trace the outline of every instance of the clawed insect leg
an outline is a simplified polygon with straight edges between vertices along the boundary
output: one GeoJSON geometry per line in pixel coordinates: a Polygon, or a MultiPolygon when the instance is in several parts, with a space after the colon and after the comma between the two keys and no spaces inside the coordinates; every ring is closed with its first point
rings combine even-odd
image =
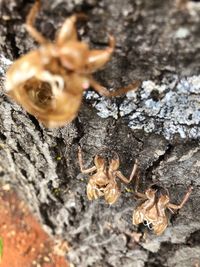
{"type": "Polygon", "coordinates": [[[131,91],[137,90],[141,83],[139,80],[137,80],[125,87],[120,88],[115,91],[110,91],[103,86],[99,84],[99,83],[92,79],[90,79],[90,83],[91,85],[94,89],[96,91],[101,95],[108,97],[112,97],[119,96],[128,92],[131,91]]]}
{"type": "Polygon", "coordinates": [[[82,151],[80,145],[78,148],[78,158],[81,171],[83,173],[87,174],[92,172],[96,170],[96,167],[94,166],[90,168],[86,169],[84,169],[82,155],[82,151]]]}
{"type": "Polygon", "coordinates": [[[76,24],[77,19],[76,15],[74,15],[67,19],[66,19],[63,25],[59,31],[58,34],[56,42],[57,44],[61,44],[65,43],[70,40],[77,40],[77,32],[75,26],[75,22],[76,24]]]}
{"type": "Polygon", "coordinates": [[[85,65],[85,71],[82,71],[88,73],[92,73],[101,68],[109,61],[112,54],[114,50],[115,44],[115,40],[113,36],[109,36],[109,47],[103,50],[92,50],[89,52],[88,59],[85,65]]]}
{"type": "Polygon", "coordinates": [[[58,32],[57,38],[56,39],[56,43],[60,45],[64,44],[69,41],[76,41],[77,39],[77,31],[75,25],[78,19],[87,19],[87,17],[85,14],[81,13],[75,15],[73,15],[65,20],[61,28],[58,32]]]}
{"type": "Polygon", "coordinates": [[[95,182],[90,180],[87,186],[87,196],[89,200],[90,200],[96,199],[104,195],[104,192],[100,191],[102,190],[100,189],[96,186],[95,182]]]}
{"type": "Polygon", "coordinates": [[[138,161],[137,158],[134,165],[130,176],[128,180],[119,170],[117,173],[117,177],[119,177],[123,182],[127,184],[131,182],[131,181],[135,175],[137,171],[138,165],[138,161]]]}
{"type": "Polygon", "coordinates": [[[191,193],[192,193],[193,188],[192,186],[190,187],[189,188],[182,201],[179,205],[174,204],[170,203],[169,203],[167,207],[170,211],[173,210],[177,210],[182,208],[188,199],[191,193]]]}
{"type": "Polygon", "coordinates": [[[40,0],[36,0],[29,13],[26,19],[26,28],[29,33],[38,43],[43,44],[47,42],[48,42],[46,38],[39,32],[36,29],[33,25],[35,21],[36,14],[37,14],[40,8],[41,3],[40,0]]]}

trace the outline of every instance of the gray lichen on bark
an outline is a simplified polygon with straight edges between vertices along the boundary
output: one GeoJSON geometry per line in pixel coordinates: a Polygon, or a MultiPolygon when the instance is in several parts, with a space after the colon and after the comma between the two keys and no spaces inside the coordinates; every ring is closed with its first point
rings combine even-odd
{"type": "Polygon", "coordinates": [[[26,200],[51,234],[55,236],[60,236],[68,241],[71,247],[67,256],[75,266],[88,267],[103,266],[153,266],[194,266],[199,257],[200,218],[199,191],[199,153],[199,93],[199,69],[199,33],[200,12],[199,3],[194,2],[189,10],[180,11],[175,8],[172,1],[152,1],[138,0],[134,1],[106,0],[65,1],[61,0],[42,1],[42,9],[35,24],[48,37],[52,39],[55,31],[68,15],[82,11],[88,15],[88,22],[79,24],[79,34],[94,47],[104,48],[107,44],[107,33],[113,33],[117,41],[117,45],[114,56],[105,69],[95,75],[96,79],[104,85],[113,90],[138,78],[143,81],[141,88],[133,94],[114,99],[104,99],[90,91],[86,93],[79,115],[73,122],[57,130],[46,130],[36,119],[6,97],[3,91],[6,68],[13,59],[37,46],[24,30],[23,23],[32,3],[13,0],[8,2],[1,0],[0,44],[1,52],[0,63],[1,85],[2,91],[0,97],[0,171],[2,183],[11,183],[26,200]],[[171,217],[169,226],[163,235],[159,237],[149,234],[146,242],[134,243],[129,234],[138,229],[132,225],[132,212],[137,203],[133,197],[134,180],[128,187],[122,186],[122,194],[117,203],[112,206],[106,205],[103,199],[91,202],[87,199],[85,192],[88,177],[80,174],[77,159],[77,146],[82,145],[86,166],[92,165],[93,156],[103,147],[108,147],[119,153],[121,162],[120,170],[128,176],[137,157],[140,163],[141,177],[140,191],[155,182],[162,182],[170,192],[171,200],[178,204],[192,181],[194,185],[194,190],[190,199],[178,215],[171,217]]]}
{"type": "Polygon", "coordinates": [[[173,139],[174,135],[179,134],[182,139],[191,138],[196,139],[200,137],[200,130],[199,126],[200,122],[200,104],[197,97],[200,93],[200,76],[194,76],[180,79],[176,76],[171,76],[171,81],[167,81],[166,76],[159,86],[152,81],[144,81],[141,87],[141,89],[134,93],[128,92],[126,98],[117,106],[116,101],[99,97],[96,93],[92,92],[86,93],[86,99],[94,99],[94,106],[98,111],[98,115],[104,118],[111,117],[117,119],[120,117],[125,117],[131,129],[144,129],[145,132],[152,132],[163,135],[168,140],[173,139]]]}

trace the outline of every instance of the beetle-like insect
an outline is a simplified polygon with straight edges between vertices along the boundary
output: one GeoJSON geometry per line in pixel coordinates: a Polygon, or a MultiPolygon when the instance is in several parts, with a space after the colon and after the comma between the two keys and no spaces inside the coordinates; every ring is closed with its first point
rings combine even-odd
{"type": "Polygon", "coordinates": [[[96,82],[92,77],[92,73],[103,67],[109,60],[113,52],[115,44],[114,37],[109,36],[109,47],[104,50],[90,50],[87,44],[78,40],[75,25],[78,18],[85,15],[73,15],[66,20],[57,35],[54,43],[49,41],[45,38],[33,26],[36,15],[40,7],[40,0],[36,0],[27,17],[26,24],[26,28],[31,36],[40,44],[39,48],[23,56],[15,62],[9,69],[7,73],[5,88],[6,92],[27,110],[28,112],[36,117],[48,127],[58,127],[63,125],[67,122],[72,121],[76,116],[80,106],[84,90],[92,86],[99,94],[110,97],[120,95],[129,91],[137,89],[140,83],[138,80],[127,86],[111,92],[96,82]]]}
{"type": "Polygon", "coordinates": [[[104,196],[105,200],[109,205],[115,203],[120,195],[120,189],[116,179],[117,178],[121,179],[126,184],[130,183],[134,176],[137,170],[137,159],[134,165],[129,180],[118,170],[120,163],[118,154],[115,151],[113,154],[114,156],[110,159],[105,159],[99,155],[95,155],[94,162],[95,166],[88,169],[84,169],[81,149],[79,146],[78,156],[81,172],[87,174],[97,172],[90,176],[89,181],[87,187],[87,196],[89,200],[97,199],[101,196],[104,196]]]}
{"type": "Polygon", "coordinates": [[[135,196],[142,200],[142,204],[141,204],[134,210],[133,215],[133,224],[136,225],[142,223],[146,226],[151,230],[153,230],[156,235],[161,235],[165,230],[168,225],[168,218],[166,213],[166,209],[169,209],[173,214],[175,210],[181,209],[188,199],[194,187],[190,186],[181,203],[177,205],[170,203],[170,199],[168,190],[161,186],[157,184],[152,185],[143,193],[138,192],[138,185],[139,175],[137,175],[137,180],[135,190],[135,196]]]}

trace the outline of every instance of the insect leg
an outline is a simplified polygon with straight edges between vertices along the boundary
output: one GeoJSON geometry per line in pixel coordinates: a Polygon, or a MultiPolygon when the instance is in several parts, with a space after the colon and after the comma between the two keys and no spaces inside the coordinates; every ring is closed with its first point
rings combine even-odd
{"type": "Polygon", "coordinates": [[[192,192],[193,187],[191,186],[186,193],[181,203],[178,205],[170,203],[169,203],[167,207],[170,211],[171,209],[173,210],[177,210],[182,208],[188,199],[190,195],[192,192]]]}
{"type": "Polygon", "coordinates": [[[113,36],[109,36],[109,47],[103,50],[91,50],[89,53],[87,61],[85,66],[85,70],[82,72],[88,73],[92,73],[99,69],[100,69],[109,61],[112,54],[114,50],[115,42],[115,40],[113,36]]]}
{"type": "Polygon", "coordinates": [[[109,97],[113,97],[122,95],[128,92],[133,90],[137,90],[141,83],[139,80],[137,80],[125,87],[120,88],[115,91],[109,91],[108,89],[101,85],[97,82],[91,78],[90,79],[90,83],[91,85],[94,89],[96,91],[101,95],[109,97]]]}
{"type": "Polygon", "coordinates": [[[33,25],[35,21],[35,17],[38,12],[40,8],[41,3],[40,0],[36,0],[34,4],[30,10],[28,16],[27,14],[26,23],[26,28],[29,33],[38,43],[42,44],[47,42],[46,38],[39,32],[36,29],[33,25]]]}
{"type": "Polygon", "coordinates": [[[82,151],[80,145],[78,148],[78,155],[79,165],[82,173],[86,173],[84,174],[90,173],[96,170],[96,167],[94,166],[90,168],[86,169],[84,169],[82,155],[82,151]]]}
{"type": "Polygon", "coordinates": [[[65,20],[61,28],[58,32],[57,38],[56,39],[56,43],[60,45],[61,45],[67,42],[68,41],[77,41],[77,31],[75,25],[78,19],[87,19],[87,17],[85,14],[81,13],[75,15],[73,15],[65,20]]]}
{"type": "Polygon", "coordinates": [[[117,173],[117,177],[119,177],[123,182],[127,184],[131,182],[131,181],[135,175],[137,171],[138,165],[138,161],[137,158],[134,165],[130,176],[128,180],[119,170],[117,173]]]}

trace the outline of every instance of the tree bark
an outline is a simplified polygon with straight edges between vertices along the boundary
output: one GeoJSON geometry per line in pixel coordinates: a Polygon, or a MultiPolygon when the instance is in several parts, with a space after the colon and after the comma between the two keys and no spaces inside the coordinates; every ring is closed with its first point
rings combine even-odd
{"type": "Polygon", "coordinates": [[[76,266],[86,267],[125,266],[149,267],[158,266],[199,266],[200,262],[200,225],[199,182],[200,150],[199,146],[200,128],[200,107],[199,103],[200,89],[199,41],[200,7],[198,1],[191,1],[185,9],[178,9],[172,1],[118,0],[76,0],[43,0],[41,11],[37,16],[36,27],[48,38],[53,40],[55,32],[69,15],[83,11],[88,17],[88,22],[79,22],[78,27],[80,38],[89,42],[92,47],[106,48],[108,32],[116,37],[116,49],[111,61],[107,65],[105,69],[95,74],[95,78],[110,90],[126,85],[136,79],[142,79],[142,86],[136,93],[112,99],[106,99],[91,91],[85,93],[83,103],[77,118],[66,126],[55,130],[46,129],[36,119],[7,97],[4,91],[5,72],[11,62],[31,50],[37,48],[37,45],[26,32],[24,26],[25,18],[34,1],[12,0],[1,0],[0,49],[1,47],[0,68],[1,77],[0,114],[0,171],[2,184],[9,183],[20,193],[49,232],[68,241],[71,248],[66,256],[76,266]],[[106,147],[117,152],[120,157],[120,169],[128,178],[135,159],[139,161],[141,177],[140,191],[144,190],[151,184],[157,182],[162,183],[169,191],[172,202],[179,204],[189,185],[193,183],[194,189],[190,199],[177,215],[170,216],[169,226],[163,235],[158,237],[149,232],[145,241],[136,242],[130,237],[132,232],[142,230],[132,225],[132,213],[137,204],[133,196],[134,180],[127,186],[122,185],[122,193],[119,199],[114,205],[110,206],[101,199],[89,201],[86,195],[87,175],[80,174],[77,155],[78,145],[82,146],[84,160],[87,166],[92,166],[94,157],[102,148],[106,147]]]}

